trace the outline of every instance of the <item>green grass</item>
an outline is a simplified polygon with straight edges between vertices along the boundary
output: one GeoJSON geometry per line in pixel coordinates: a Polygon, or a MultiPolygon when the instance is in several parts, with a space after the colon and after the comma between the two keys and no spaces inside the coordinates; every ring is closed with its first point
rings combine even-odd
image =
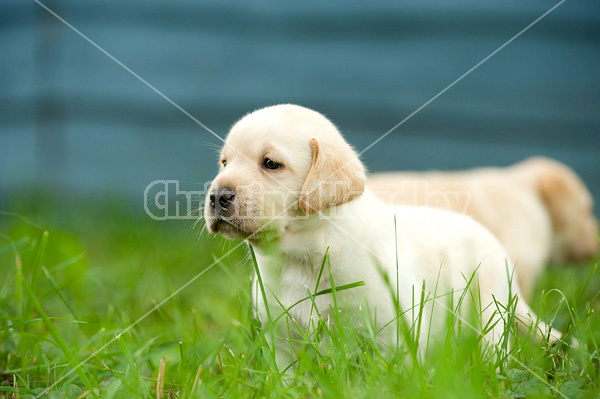
{"type": "MultiPolygon", "coordinates": [[[[598,397],[600,393],[599,309],[600,277],[595,262],[549,269],[540,283],[531,307],[562,330],[570,330],[587,349],[579,351],[562,346],[535,343],[526,337],[514,338],[510,356],[485,356],[480,336],[457,319],[449,317],[447,332],[438,345],[433,345],[426,360],[417,362],[410,344],[416,333],[407,327],[399,351],[384,351],[376,342],[369,314],[362,315],[364,328],[359,334],[341,319],[315,324],[315,330],[298,336],[296,374],[284,376],[274,363],[272,346],[268,344],[272,329],[262,329],[252,317],[249,280],[254,270],[251,254],[243,244],[151,313],[147,313],[238,244],[200,234],[190,221],[151,221],[138,206],[123,207],[118,200],[103,202],[83,198],[66,204],[36,195],[36,202],[16,200],[10,209],[36,223],[36,227],[19,217],[0,214],[0,397],[83,397],[122,398],[155,397],[161,359],[167,358],[163,376],[164,397],[191,398],[352,397],[367,398],[408,397],[477,397],[598,397]]],[[[323,273],[329,273],[325,261],[323,273]]]]}

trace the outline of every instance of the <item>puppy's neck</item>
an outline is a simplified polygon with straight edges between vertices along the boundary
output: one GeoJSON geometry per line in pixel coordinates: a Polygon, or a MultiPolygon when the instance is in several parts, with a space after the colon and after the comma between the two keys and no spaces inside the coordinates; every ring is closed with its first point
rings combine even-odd
{"type": "Polygon", "coordinates": [[[291,221],[286,227],[284,232],[273,245],[269,247],[269,257],[278,257],[285,259],[284,264],[304,264],[308,269],[317,264],[320,265],[328,247],[328,238],[331,225],[330,221],[318,214],[309,217],[291,221]]]}
{"type": "Polygon", "coordinates": [[[307,218],[300,218],[289,222],[281,236],[268,247],[261,249],[262,245],[258,245],[258,250],[264,255],[304,264],[308,267],[315,267],[320,268],[325,254],[329,250],[330,254],[335,254],[341,237],[345,243],[347,239],[352,241],[352,237],[359,240],[364,231],[360,231],[361,224],[359,219],[371,217],[372,207],[367,205],[380,202],[373,194],[366,190],[364,195],[349,202],[331,207],[307,218]]]}

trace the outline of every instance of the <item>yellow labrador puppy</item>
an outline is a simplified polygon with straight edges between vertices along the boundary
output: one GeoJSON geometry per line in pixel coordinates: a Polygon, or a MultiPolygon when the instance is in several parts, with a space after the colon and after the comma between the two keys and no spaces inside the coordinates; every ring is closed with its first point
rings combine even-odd
{"type": "Polygon", "coordinates": [[[548,262],[559,263],[569,260],[584,260],[594,255],[598,249],[597,231],[598,227],[593,211],[592,197],[581,179],[566,165],[548,158],[534,157],[507,168],[484,168],[458,172],[432,172],[380,173],[370,176],[367,185],[376,195],[386,202],[394,204],[428,206],[438,207],[470,215],[493,232],[507,250],[515,264],[521,290],[525,299],[531,299],[532,291],[544,267],[548,262]]]}
{"type": "MultiPolygon", "coordinates": [[[[273,319],[282,312],[281,303],[297,323],[305,329],[320,314],[322,318],[328,318],[334,305],[332,294],[316,296],[317,313],[313,309],[307,293],[328,288],[363,281],[364,286],[337,292],[337,306],[351,313],[369,310],[381,332],[380,339],[388,345],[396,334],[396,311],[394,298],[397,294],[402,316],[412,326],[413,304],[418,307],[424,294],[423,315],[420,321],[422,331],[436,331],[443,327],[450,295],[454,295],[455,305],[466,288],[468,279],[476,275],[470,288],[482,300],[462,308],[467,315],[476,306],[485,321],[500,321],[486,336],[488,342],[498,342],[505,328],[497,311],[508,304],[510,294],[518,294],[517,285],[508,278],[513,266],[507,253],[498,240],[483,226],[467,216],[427,207],[395,207],[385,204],[365,187],[365,169],[354,151],[331,122],[320,113],[295,105],[278,105],[253,111],[237,122],[230,131],[221,152],[219,173],[212,183],[205,205],[205,218],[208,230],[231,239],[246,239],[255,251],[264,290],[255,289],[254,294],[259,317],[264,321],[269,317],[262,291],[273,319]],[[326,270],[319,276],[324,257],[328,250],[332,275],[326,270]]],[[[520,317],[535,317],[525,302],[520,299],[515,308],[520,317]]],[[[278,350],[278,362],[289,362],[289,351],[278,350]]],[[[427,334],[421,334],[420,348],[424,350],[427,334]]],[[[558,339],[561,333],[551,330],[553,338],[558,339]]],[[[545,324],[541,330],[550,330],[545,324]]]]}

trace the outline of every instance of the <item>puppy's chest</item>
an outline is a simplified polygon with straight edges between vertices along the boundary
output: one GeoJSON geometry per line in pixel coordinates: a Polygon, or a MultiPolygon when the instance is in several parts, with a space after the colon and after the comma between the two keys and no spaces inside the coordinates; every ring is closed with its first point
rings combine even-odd
{"type": "Polygon", "coordinates": [[[321,270],[322,260],[318,262],[313,259],[306,259],[302,260],[288,258],[286,263],[277,277],[272,283],[276,287],[275,292],[279,299],[286,308],[290,308],[289,313],[299,324],[306,327],[312,317],[316,321],[318,311],[324,320],[328,317],[331,300],[331,295],[326,294],[315,296],[315,294],[331,287],[327,264],[323,269],[322,274],[319,276],[321,270]],[[315,303],[309,298],[312,294],[315,303]]]}

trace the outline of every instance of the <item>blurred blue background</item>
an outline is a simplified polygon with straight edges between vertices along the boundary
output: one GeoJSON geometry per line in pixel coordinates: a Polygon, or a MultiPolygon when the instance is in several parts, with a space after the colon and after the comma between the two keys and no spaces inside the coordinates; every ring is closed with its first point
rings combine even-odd
{"type": "MultiPolygon", "coordinates": [[[[462,0],[341,2],[205,1],[192,0],[162,1],[47,1],[46,5],[174,101],[223,137],[234,121],[255,108],[278,103],[297,103],[321,111],[334,121],[360,151],[557,3],[549,0],[462,0]]],[[[183,189],[198,189],[215,174],[218,140],[33,1],[0,0],[0,87],[0,190],[5,198],[25,187],[49,187],[67,195],[122,193],[141,203],[145,187],[155,179],[178,179],[183,189]]],[[[596,0],[569,0],[362,156],[370,171],[396,170],[456,169],[487,165],[507,165],[531,155],[547,155],[567,163],[580,174],[600,202],[600,3],[596,0]]]]}

